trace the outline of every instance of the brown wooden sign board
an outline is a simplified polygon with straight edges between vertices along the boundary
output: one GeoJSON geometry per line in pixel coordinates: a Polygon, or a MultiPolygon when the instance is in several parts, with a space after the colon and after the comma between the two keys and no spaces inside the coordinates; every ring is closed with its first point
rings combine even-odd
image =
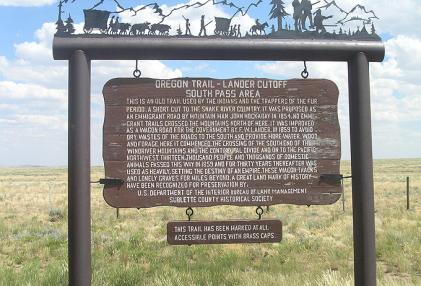
{"type": "Polygon", "coordinates": [[[331,204],[339,200],[342,189],[338,181],[321,180],[322,175],[339,174],[341,149],[339,124],[337,115],[338,87],[330,80],[291,80],[285,81],[255,78],[230,79],[184,78],[166,80],[146,79],[113,79],[106,84],[103,91],[105,103],[104,139],[103,154],[106,178],[123,179],[124,185],[105,185],[104,198],[112,207],[127,208],[143,208],[159,206],[202,207],[221,205],[249,206],[283,204],[314,205],[331,204]]]}
{"type": "Polygon", "coordinates": [[[282,237],[282,222],[279,220],[232,220],[228,221],[175,221],[167,223],[167,240],[170,245],[186,245],[209,244],[224,244],[247,243],[276,243],[281,241],[282,237]]]}

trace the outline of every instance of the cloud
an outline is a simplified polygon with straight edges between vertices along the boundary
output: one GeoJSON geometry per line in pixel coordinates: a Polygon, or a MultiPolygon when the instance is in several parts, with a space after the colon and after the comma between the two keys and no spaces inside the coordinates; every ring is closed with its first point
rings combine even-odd
{"type": "MultiPolygon", "coordinates": [[[[92,85],[94,90],[102,91],[103,85],[110,79],[114,77],[133,77],[132,74],[135,68],[135,61],[94,61],[92,65],[93,66],[92,71],[93,72],[92,77],[93,81],[92,85]]],[[[174,78],[181,77],[182,73],[180,69],[172,69],[168,67],[161,62],[156,60],[152,60],[148,61],[139,61],[138,66],[142,73],[142,77],[165,78],[174,78]]]]}
{"type": "MultiPolygon", "coordinates": [[[[22,149],[18,152],[30,160],[38,164],[56,165],[64,162],[61,153],[66,154],[67,130],[67,124],[68,70],[67,61],[54,61],[51,50],[55,27],[54,23],[44,23],[34,34],[34,40],[15,44],[16,59],[12,60],[0,55],[0,113],[1,117],[0,124],[1,142],[13,145],[14,150],[22,149]],[[50,154],[48,149],[35,144],[44,144],[58,146],[62,149],[50,154]],[[32,146],[31,151],[45,156],[33,156],[25,153],[30,152],[20,142],[26,142],[32,146]]],[[[91,98],[93,162],[100,165],[101,158],[103,110],[102,87],[110,79],[116,77],[131,77],[136,61],[93,61],[92,66],[92,94],[91,98]]],[[[144,77],[168,78],[181,77],[182,73],[180,69],[173,69],[168,67],[160,61],[140,61],[139,66],[144,77]]],[[[9,151],[0,148],[0,157],[8,158],[9,151]]],[[[80,23],[75,25],[80,31],[84,24],[80,23]]],[[[13,162],[20,162],[14,158],[13,162]]]]}
{"type": "MultiPolygon", "coordinates": [[[[420,142],[414,138],[420,138],[421,132],[421,93],[421,86],[419,82],[421,75],[421,37],[400,35],[385,42],[386,50],[386,60],[382,63],[374,63],[370,64],[371,75],[372,121],[373,119],[374,154],[378,157],[399,157],[399,150],[405,150],[401,156],[407,156],[411,154],[421,156],[421,149],[410,142],[420,142]]],[[[342,130],[342,142],[345,147],[349,140],[349,127],[347,68],[346,63],[329,63],[309,62],[308,67],[311,78],[325,78],[330,79],[337,83],[340,91],[339,108],[339,114],[342,130]]],[[[279,77],[297,78],[303,67],[303,63],[278,62],[274,63],[259,64],[255,67],[261,71],[279,77]]],[[[348,148],[344,148],[343,155],[349,152],[348,148]]]]}
{"type": "Polygon", "coordinates": [[[0,0],[0,6],[13,6],[17,7],[21,6],[22,7],[41,6],[50,5],[56,2],[56,0],[0,0]]]}
{"type": "Polygon", "coordinates": [[[34,64],[41,63],[51,62],[52,54],[51,47],[54,35],[56,31],[56,25],[53,23],[44,23],[41,28],[36,30],[35,35],[36,42],[26,42],[15,44],[16,56],[20,59],[27,61],[29,61],[34,64]]]}
{"type": "Polygon", "coordinates": [[[55,129],[66,130],[67,128],[67,120],[66,116],[59,116],[61,117],[50,115],[24,114],[26,115],[18,115],[14,116],[14,123],[18,124],[27,125],[37,125],[38,127],[51,129],[55,129]]]}
{"type": "MultiPolygon", "coordinates": [[[[385,43],[387,56],[387,61],[383,64],[393,63],[398,65],[401,72],[398,76],[401,78],[405,77],[409,81],[419,80],[421,77],[421,34],[419,37],[415,36],[400,35],[396,37],[389,40],[385,43]]],[[[388,68],[391,66],[387,66],[388,68]]]]}
{"type": "Polygon", "coordinates": [[[386,62],[373,64],[371,66],[373,109],[373,119],[378,121],[398,123],[413,122],[421,122],[421,87],[419,83],[421,76],[421,39],[419,38],[404,36],[399,36],[390,40],[385,43],[387,55],[386,62]]]}
{"type": "Polygon", "coordinates": [[[0,81],[0,98],[3,100],[7,99],[11,99],[16,100],[16,99],[23,100],[37,99],[46,100],[67,101],[67,93],[62,89],[55,89],[35,84],[22,84],[11,81],[0,81]]]}
{"type": "MultiPolygon", "coordinates": [[[[187,73],[185,72],[196,73],[203,72],[212,73],[216,73],[217,71],[216,69],[212,67],[207,63],[200,63],[200,64],[196,62],[197,63],[192,63],[192,66],[188,66],[186,65],[182,67],[181,66],[181,71],[187,73]]],[[[191,64],[191,61],[190,62],[191,64]]]]}
{"type": "Polygon", "coordinates": [[[4,57],[0,57],[0,74],[5,80],[10,81],[42,85],[49,88],[57,89],[66,87],[67,70],[67,66],[65,62],[54,61],[52,57],[52,42],[55,31],[55,24],[51,23],[44,23],[41,28],[36,30],[35,35],[35,41],[28,41],[20,43],[14,45],[15,48],[16,60],[9,60],[4,57]]]}
{"type": "Polygon", "coordinates": [[[15,105],[11,104],[0,104],[0,112],[3,111],[11,111],[15,112],[19,110],[19,107],[15,105]]]}

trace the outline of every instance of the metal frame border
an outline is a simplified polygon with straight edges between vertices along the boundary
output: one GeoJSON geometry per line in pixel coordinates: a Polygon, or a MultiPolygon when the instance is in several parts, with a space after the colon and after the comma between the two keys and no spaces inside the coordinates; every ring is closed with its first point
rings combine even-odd
{"type": "Polygon", "coordinates": [[[110,37],[106,38],[73,36],[66,38],[54,37],[53,50],[54,60],[69,60],[69,146],[68,203],[69,213],[68,217],[69,285],[85,286],[91,284],[90,160],[90,112],[91,60],[234,60],[307,61],[340,61],[348,63],[350,121],[352,173],[353,232],[354,240],[354,268],[355,286],[376,286],[375,225],[372,147],[370,95],[369,62],[382,62],[385,56],[385,46],[380,42],[321,40],[283,40],[261,39],[173,39],[153,38],[141,39],[126,37],[110,37]]]}

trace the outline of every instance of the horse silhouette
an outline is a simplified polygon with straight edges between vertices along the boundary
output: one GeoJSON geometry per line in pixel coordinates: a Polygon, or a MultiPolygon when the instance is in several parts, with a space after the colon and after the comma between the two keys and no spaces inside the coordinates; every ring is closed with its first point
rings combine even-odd
{"type": "Polygon", "coordinates": [[[262,35],[262,34],[266,35],[265,27],[266,28],[270,27],[269,26],[267,22],[264,23],[259,25],[260,24],[256,24],[251,27],[250,31],[252,35],[262,35]]]}

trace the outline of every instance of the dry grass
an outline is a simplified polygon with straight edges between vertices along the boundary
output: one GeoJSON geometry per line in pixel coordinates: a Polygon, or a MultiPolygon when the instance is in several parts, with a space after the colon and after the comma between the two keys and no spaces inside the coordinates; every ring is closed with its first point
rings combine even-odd
{"type": "MultiPolygon", "coordinates": [[[[353,285],[352,219],[350,181],[345,182],[346,212],[342,212],[341,200],[333,206],[303,207],[284,205],[272,207],[266,218],[280,218],[284,224],[284,239],[280,244],[173,247],[166,244],[166,221],[185,218],[184,210],[170,207],[141,210],[120,210],[121,218],[116,220],[115,211],[104,203],[100,186],[94,185],[92,189],[92,229],[93,281],[95,285],[308,285],[353,285]]],[[[66,170],[45,168],[19,168],[15,169],[0,169],[0,285],[65,285],[67,281],[67,201],[66,170]]],[[[378,273],[379,285],[421,285],[421,160],[381,160],[375,162],[376,222],[378,273]],[[405,180],[407,176],[411,177],[411,209],[406,211],[405,180]]],[[[214,219],[255,218],[254,208],[215,207],[195,210],[195,219],[214,219]]],[[[102,168],[93,168],[92,180],[102,177],[102,168]]],[[[350,174],[349,162],[343,162],[343,174],[350,174]]]]}

